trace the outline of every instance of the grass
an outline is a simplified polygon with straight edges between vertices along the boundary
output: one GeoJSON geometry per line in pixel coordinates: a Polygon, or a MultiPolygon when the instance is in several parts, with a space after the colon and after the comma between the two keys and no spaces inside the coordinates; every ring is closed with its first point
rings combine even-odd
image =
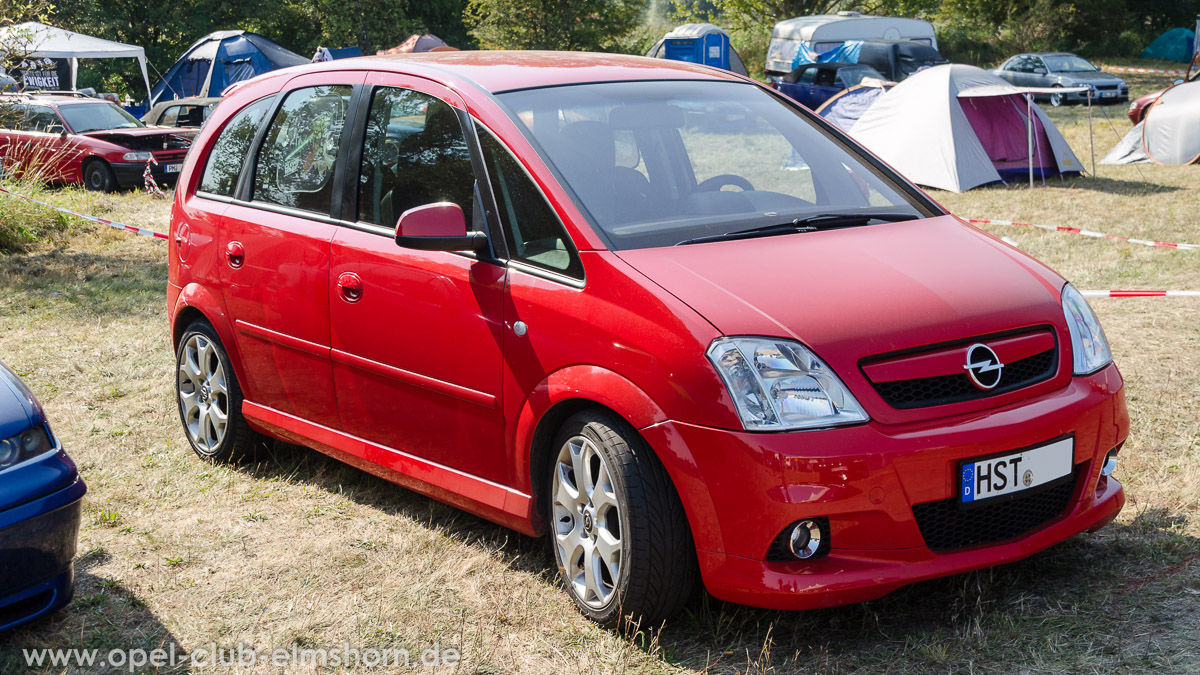
{"type": "MultiPolygon", "coordinates": [[[[260,464],[214,467],[195,458],[183,439],[171,393],[173,363],[164,310],[166,243],[87,224],[75,224],[25,253],[0,256],[0,357],[30,382],[89,485],[76,564],[78,591],[74,605],[49,620],[0,639],[0,673],[23,671],[22,647],[175,648],[182,652],[205,646],[315,647],[341,644],[421,650],[436,643],[461,649],[463,672],[886,672],[899,673],[1196,672],[1200,664],[1200,435],[1200,335],[1196,330],[1200,301],[1189,299],[1094,300],[1126,380],[1133,429],[1117,474],[1125,483],[1130,501],[1115,524],[1012,565],[915,585],[870,603],[814,612],[784,613],[727,605],[700,595],[661,633],[624,636],[600,630],[580,617],[558,585],[541,541],[531,540],[391,485],[311,451],[281,444],[260,464]]],[[[960,215],[1078,226],[1146,238],[1200,243],[1200,167],[1100,167],[1099,177],[1048,181],[1046,187],[1004,186],[934,196],[960,215]]],[[[1200,288],[1200,252],[1149,248],[1013,227],[991,226],[1084,288],[1200,288]]],[[[137,194],[96,196],[62,190],[43,195],[120,221],[166,231],[167,203],[137,194]]],[[[1050,112],[1082,160],[1088,130],[1077,107],[1050,112]]],[[[1158,88],[1169,76],[1129,76],[1137,94],[1158,88]]],[[[1108,109],[1118,135],[1130,127],[1119,105],[1108,109]]],[[[0,195],[0,213],[13,206],[12,198],[0,195]]],[[[1097,152],[1116,141],[1111,130],[1097,152]]]]}

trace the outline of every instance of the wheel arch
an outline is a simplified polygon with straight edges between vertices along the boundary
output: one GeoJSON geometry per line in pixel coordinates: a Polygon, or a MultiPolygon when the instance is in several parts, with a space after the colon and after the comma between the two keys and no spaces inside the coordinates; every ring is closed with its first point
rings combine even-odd
{"type": "Polygon", "coordinates": [[[722,551],[720,531],[704,525],[716,522],[716,511],[709,494],[704,490],[699,468],[689,449],[681,443],[674,443],[668,448],[655,447],[641,430],[670,421],[668,417],[651,397],[633,382],[613,371],[593,366],[574,366],[553,373],[540,383],[526,399],[518,418],[515,435],[516,483],[528,487],[530,496],[530,519],[535,532],[542,535],[547,529],[548,491],[544,483],[556,450],[553,444],[555,437],[565,421],[579,411],[590,409],[605,410],[624,420],[663,465],[682,504],[696,542],[722,551]]]}
{"type": "Polygon", "coordinates": [[[230,359],[235,374],[245,394],[248,381],[242,365],[242,361],[223,303],[206,287],[198,283],[190,283],[181,290],[171,311],[171,342],[173,351],[177,351],[184,332],[191,323],[197,320],[203,320],[213,327],[230,359]]]}

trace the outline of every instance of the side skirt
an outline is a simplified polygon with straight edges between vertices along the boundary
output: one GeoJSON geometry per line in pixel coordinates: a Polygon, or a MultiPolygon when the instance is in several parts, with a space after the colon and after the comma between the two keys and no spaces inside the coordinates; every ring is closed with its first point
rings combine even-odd
{"type": "Polygon", "coordinates": [[[379,477],[527,535],[537,536],[531,520],[532,497],[503,485],[363,439],[348,433],[311,422],[272,408],[245,400],[241,411],[252,425],[269,434],[314,449],[379,477]]]}

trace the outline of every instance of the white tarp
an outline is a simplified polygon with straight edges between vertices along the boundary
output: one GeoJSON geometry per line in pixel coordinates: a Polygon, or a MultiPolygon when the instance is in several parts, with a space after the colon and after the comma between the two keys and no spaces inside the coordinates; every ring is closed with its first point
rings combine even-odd
{"type": "MultiPolygon", "coordinates": [[[[1021,96],[1017,111],[1028,125],[1027,109],[1023,90],[980,68],[957,64],[946,64],[915,73],[877,99],[847,133],[909,179],[921,185],[958,192],[1002,179],[963,110],[959,98],[986,96],[1021,96]]],[[[1030,109],[1036,118],[1036,132],[1044,131],[1059,172],[1081,172],[1083,167],[1059,131],[1039,107],[1033,104],[1030,109]]]]}
{"type": "Polygon", "coordinates": [[[0,43],[14,46],[22,52],[18,55],[38,58],[69,59],[71,66],[71,89],[75,89],[78,70],[78,58],[137,58],[149,94],[150,88],[144,49],[140,47],[111,41],[65,30],[34,21],[0,28],[0,43]]]}

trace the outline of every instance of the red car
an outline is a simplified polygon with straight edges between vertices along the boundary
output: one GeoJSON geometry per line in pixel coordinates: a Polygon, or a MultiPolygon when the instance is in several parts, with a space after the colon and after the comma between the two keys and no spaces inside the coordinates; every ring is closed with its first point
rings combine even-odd
{"type": "Polygon", "coordinates": [[[121,108],[107,101],[63,95],[0,95],[0,160],[6,173],[17,175],[34,175],[47,182],[64,183],[83,183],[89,190],[106,191],[143,186],[145,165],[151,160],[152,175],[159,184],[173,185],[189,148],[194,132],[146,126],[121,108]]]}
{"type": "Polygon", "coordinates": [[[956,218],[844,135],[795,102],[733,73],[680,62],[581,53],[455,52],[334,62],[275,72],[235,85],[203,130],[184,165],[172,210],[168,298],[171,336],[177,348],[176,396],[187,439],[200,456],[214,462],[253,452],[264,436],[305,444],[396,483],[530,535],[549,535],[566,591],[585,615],[606,626],[630,616],[655,624],[682,606],[697,578],[719,599],[763,607],[799,609],[866,601],[913,582],[1014,561],[1112,521],[1125,503],[1121,485],[1111,476],[1129,429],[1122,381],[1099,323],[1081,294],[1048,267],[956,218]],[[737,112],[737,127],[706,124],[737,112]]]}

